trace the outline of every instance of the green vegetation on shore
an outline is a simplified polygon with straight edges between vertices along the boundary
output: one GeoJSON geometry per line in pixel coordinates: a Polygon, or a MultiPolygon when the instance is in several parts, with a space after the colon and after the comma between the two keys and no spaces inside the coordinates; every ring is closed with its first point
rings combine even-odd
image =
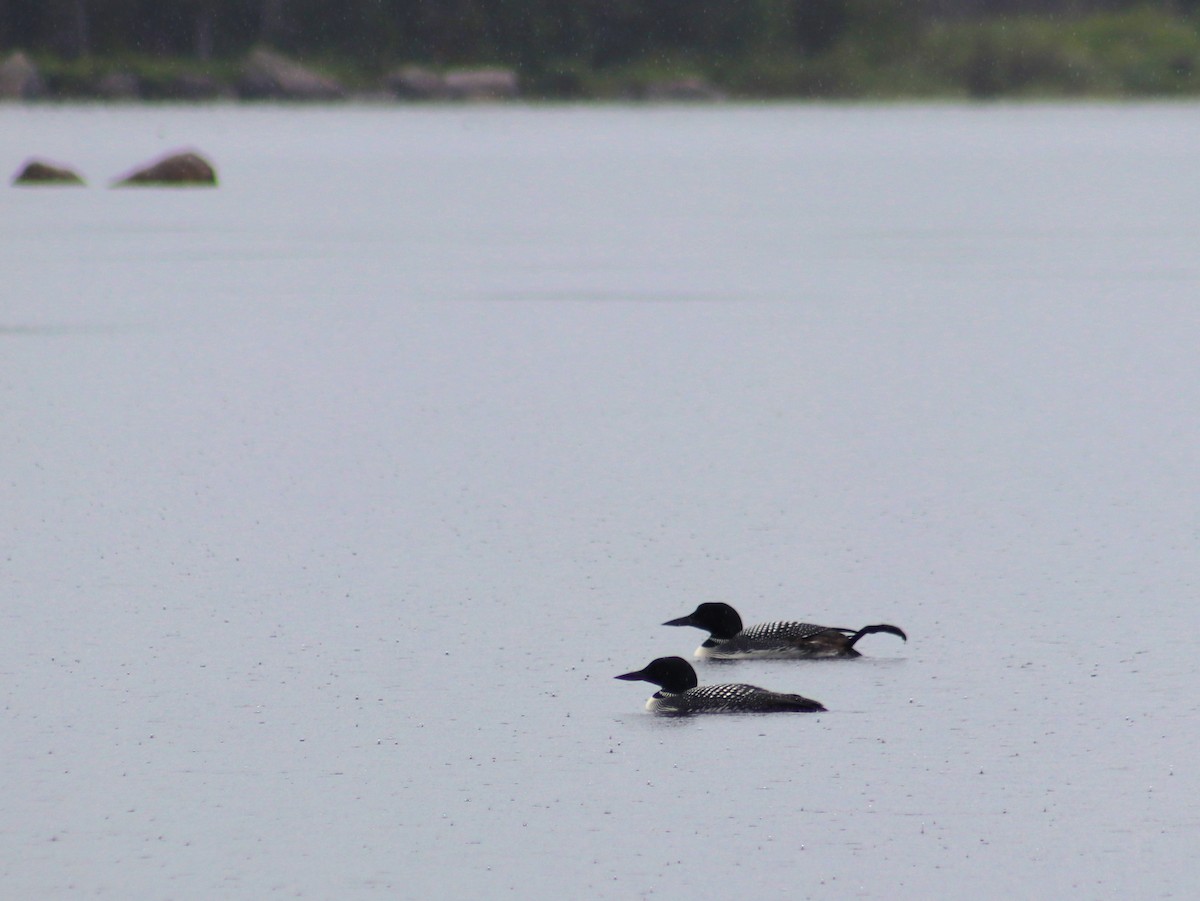
{"type": "Polygon", "coordinates": [[[651,85],[689,79],[734,98],[1140,97],[1200,94],[1200,29],[1195,13],[1162,4],[1088,13],[935,16],[923,6],[885,0],[810,0],[806,6],[784,0],[717,2],[695,6],[659,0],[657,5],[628,0],[623,4],[449,0],[462,17],[437,19],[423,3],[345,2],[344,9],[362,8],[357,19],[347,13],[310,31],[299,27],[301,8],[321,5],[293,0],[191,4],[210,13],[194,22],[180,13],[155,40],[125,40],[111,28],[92,27],[84,41],[32,28],[15,29],[0,0],[0,60],[13,50],[24,49],[40,71],[51,97],[93,96],[105,76],[134,76],[144,99],[178,98],[181,80],[208,87],[194,96],[232,96],[246,52],[262,37],[315,70],[333,76],[353,94],[379,91],[388,73],[407,63],[437,71],[483,66],[502,66],[518,74],[522,96],[538,99],[617,98],[644,96],[651,85]],[[267,27],[250,13],[255,5],[290,11],[293,19],[267,27]],[[245,15],[224,20],[217,14],[241,5],[245,15]],[[613,11],[619,6],[629,15],[622,20],[613,11]]]}

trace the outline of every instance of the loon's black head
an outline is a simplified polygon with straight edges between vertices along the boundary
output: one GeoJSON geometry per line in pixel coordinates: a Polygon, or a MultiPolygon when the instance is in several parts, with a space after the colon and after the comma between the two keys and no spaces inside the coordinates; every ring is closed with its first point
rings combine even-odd
{"type": "Polygon", "coordinates": [[[687,616],[668,621],[663,625],[674,626],[691,626],[709,631],[712,638],[723,640],[732,638],[744,629],[738,612],[728,604],[716,602],[707,602],[699,605],[694,612],[687,616]]]}
{"type": "Polygon", "coordinates": [[[657,685],[667,692],[679,693],[698,686],[697,674],[689,662],[679,657],[664,657],[655,659],[642,670],[619,675],[614,678],[629,681],[646,681],[657,685]]]}

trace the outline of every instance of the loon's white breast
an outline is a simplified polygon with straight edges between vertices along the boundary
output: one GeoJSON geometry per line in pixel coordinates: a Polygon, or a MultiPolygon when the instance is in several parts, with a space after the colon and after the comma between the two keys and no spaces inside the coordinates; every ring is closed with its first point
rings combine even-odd
{"type": "Polygon", "coordinates": [[[733,660],[747,658],[764,659],[762,658],[778,657],[782,658],[796,655],[795,649],[785,648],[726,648],[721,645],[709,646],[703,644],[694,651],[694,657],[699,660],[733,660]]]}

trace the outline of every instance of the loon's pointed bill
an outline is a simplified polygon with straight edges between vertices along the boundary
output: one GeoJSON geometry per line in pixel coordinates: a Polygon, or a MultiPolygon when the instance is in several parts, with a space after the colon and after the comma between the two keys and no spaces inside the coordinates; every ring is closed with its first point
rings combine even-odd
{"type": "Polygon", "coordinates": [[[707,602],[701,604],[689,615],[666,621],[665,626],[690,626],[709,631],[709,636],[694,653],[697,658],[730,659],[758,657],[809,659],[818,658],[852,658],[862,656],[853,646],[866,634],[888,633],[907,641],[907,635],[896,626],[885,624],[868,625],[856,630],[843,627],[832,627],[800,622],[778,621],[743,627],[741,617],[732,606],[724,603],[707,602]]]}
{"type": "Polygon", "coordinates": [[[695,625],[691,615],[674,619],[673,619],[663,623],[664,626],[690,626],[695,625]]]}
{"type": "Polygon", "coordinates": [[[748,684],[734,683],[699,687],[695,670],[689,662],[679,657],[656,658],[641,670],[619,675],[613,678],[629,681],[646,681],[661,687],[646,703],[646,710],[665,715],[685,715],[701,713],[821,712],[827,709],[820,702],[795,694],[779,693],[748,684]]]}
{"type": "Polygon", "coordinates": [[[654,681],[648,677],[649,666],[641,670],[627,673],[613,677],[618,680],[635,681],[654,681]]]}

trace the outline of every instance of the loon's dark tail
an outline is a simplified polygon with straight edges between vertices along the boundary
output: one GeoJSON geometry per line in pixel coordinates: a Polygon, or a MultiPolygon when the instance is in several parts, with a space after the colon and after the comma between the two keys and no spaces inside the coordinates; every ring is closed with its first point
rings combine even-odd
{"type": "Polygon", "coordinates": [[[877,624],[863,627],[849,637],[847,647],[852,648],[857,641],[865,635],[877,633],[886,633],[895,635],[901,638],[902,640],[907,641],[907,636],[901,629],[895,626],[887,624],[877,624]]]}
{"type": "Polygon", "coordinates": [[[780,694],[776,709],[781,711],[798,712],[826,712],[827,708],[820,702],[800,695],[792,694],[780,694]]]}

